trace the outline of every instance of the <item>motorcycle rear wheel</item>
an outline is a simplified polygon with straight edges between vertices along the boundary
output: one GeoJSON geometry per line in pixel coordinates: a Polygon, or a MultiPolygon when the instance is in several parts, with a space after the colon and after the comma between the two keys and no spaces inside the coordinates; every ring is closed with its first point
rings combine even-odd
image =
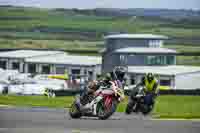
{"type": "Polygon", "coordinates": [[[77,104],[75,103],[77,102],[73,102],[70,108],[69,113],[69,114],[72,118],[77,119],[81,117],[81,111],[80,113],[79,108],[77,104]]]}

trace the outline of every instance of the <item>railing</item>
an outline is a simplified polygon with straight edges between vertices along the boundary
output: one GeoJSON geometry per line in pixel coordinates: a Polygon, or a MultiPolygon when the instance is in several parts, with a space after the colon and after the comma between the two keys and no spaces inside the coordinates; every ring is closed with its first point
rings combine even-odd
{"type": "MultiPolygon", "coordinates": [[[[181,89],[171,89],[169,90],[161,90],[159,91],[159,95],[189,95],[196,96],[200,96],[200,89],[183,89],[185,90],[181,89]]],[[[132,94],[131,93],[131,90],[125,90],[125,94],[128,95],[132,94]]]]}

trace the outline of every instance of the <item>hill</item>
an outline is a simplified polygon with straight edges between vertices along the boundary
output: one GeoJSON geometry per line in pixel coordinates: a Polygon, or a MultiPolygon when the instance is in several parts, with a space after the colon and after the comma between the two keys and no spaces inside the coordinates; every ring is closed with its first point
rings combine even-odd
{"type": "Polygon", "coordinates": [[[93,9],[89,10],[71,9],[46,9],[21,7],[5,6],[0,6],[0,36],[10,38],[21,38],[44,39],[83,40],[101,40],[103,35],[111,33],[125,32],[130,33],[150,33],[167,35],[173,38],[199,38],[200,34],[199,17],[199,11],[181,10],[171,10],[149,9],[93,9]]]}
{"type": "MultiPolygon", "coordinates": [[[[54,49],[58,50],[61,49],[71,53],[93,55],[99,54],[98,51],[104,47],[103,36],[112,33],[145,33],[160,34],[169,36],[171,39],[167,41],[165,47],[175,49],[181,52],[200,52],[200,11],[186,10],[149,9],[110,9],[106,8],[85,10],[79,9],[46,9],[27,7],[4,6],[0,6],[0,48],[9,49],[7,48],[40,49],[54,49]]],[[[177,60],[178,64],[185,64],[200,65],[199,61],[200,57],[178,57],[177,60]]]]}

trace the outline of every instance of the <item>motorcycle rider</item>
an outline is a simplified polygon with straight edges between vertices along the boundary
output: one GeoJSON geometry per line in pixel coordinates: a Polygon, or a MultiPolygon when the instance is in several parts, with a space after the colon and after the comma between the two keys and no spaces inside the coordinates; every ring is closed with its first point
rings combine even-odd
{"type": "Polygon", "coordinates": [[[156,78],[153,73],[147,73],[142,79],[140,83],[139,82],[133,90],[132,90],[131,94],[131,98],[133,101],[133,105],[134,105],[136,97],[136,96],[138,93],[139,86],[143,86],[143,90],[145,94],[145,95],[150,94],[152,97],[151,101],[152,103],[152,107],[154,104],[155,99],[158,94],[159,89],[158,88],[158,80],[156,78]]]}
{"type": "Polygon", "coordinates": [[[80,98],[82,104],[87,104],[90,100],[88,99],[90,94],[90,96],[94,96],[98,90],[99,90],[100,86],[107,86],[107,88],[114,87],[118,86],[119,88],[123,88],[124,79],[125,73],[126,72],[124,68],[122,67],[117,67],[114,69],[116,70],[105,74],[105,76],[101,76],[103,77],[101,79],[99,75],[97,81],[93,81],[89,83],[87,88],[88,88],[87,92],[86,92],[81,96],[81,100],[80,98]]]}

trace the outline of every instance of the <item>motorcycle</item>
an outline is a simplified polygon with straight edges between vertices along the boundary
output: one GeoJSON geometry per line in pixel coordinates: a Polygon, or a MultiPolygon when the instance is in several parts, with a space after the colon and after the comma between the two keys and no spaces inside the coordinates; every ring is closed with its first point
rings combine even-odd
{"type": "Polygon", "coordinates": [[[118,103],[120,103],[124,98],[124,92],[122,89],[114,87],[114,82],[112,82],[111,89],[107,89],[109,88],[105,86],[101,86],[95,93],[95,96],[91,95],[89,96],[87,101],[89,101],[90,102],[85,105],[81,104],[80,97],[81,96],[78,96],[76,97],[74,102],[73,102],[69,111],[69,115],[73,118],[79,118],[83,116],[93,117],[97,117],[102,120],[108,119],[112,114],[116,111],[118,103]]]}
{"type": "Polygon", "coordinates": [[[136,96],[131,96],[129,97],[129,101],[126,108],[126,112],[124,113],[129,114],[131,114],[133,112],[137,113],[140,112],[144,115],[146,115],[150,113],[152,111],[154,103],[153,102],[153,94],[145,94],[144,89],[143,85],[142,87],[141,85],[138,89],[138,92],[136,96]]]}

